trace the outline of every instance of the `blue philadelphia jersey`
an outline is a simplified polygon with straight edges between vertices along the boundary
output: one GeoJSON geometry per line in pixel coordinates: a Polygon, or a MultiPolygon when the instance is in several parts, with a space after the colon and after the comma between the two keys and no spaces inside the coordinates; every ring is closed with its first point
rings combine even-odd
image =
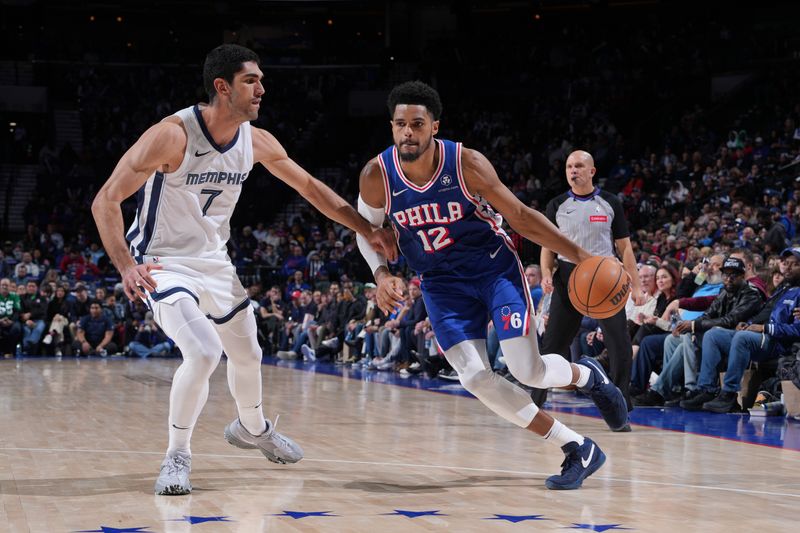
{"type": "Polygon", "coordinates": [[[385,186],[385,209],[395,233],[399,248],[411,268],[420,275],[425,303],[441,348],[445,350],[463,340],[485,338],[487,321],[491,316],[501,339],[527,334],[532,307],[524,273],[512,241],[502,228],[502,219],[483,198],[468,191],[462,172],[461,164],[462,144],[436,138],[439,152],[439,164],[429,182],[422,186],[415,185],[403,174],[396,146],[389,147],[378,158],[385,186]]]}
{"type": "Polygon", "coordinates": [[[417,186],[404,176],[396,147],[390,147],[378,157],[384,179],[387,214],[395,231],[400,250],[413,270],[424,276],[445,273],[469,276],[485,273],[487,253],[493,258],[504,246],[513,249],[513,244],[501,226],[502,218],[481,198],[468,193],[461,171],[461,143],[437,139],[440,154],[438,167],[429,182],[422,186],[417,186]]]}

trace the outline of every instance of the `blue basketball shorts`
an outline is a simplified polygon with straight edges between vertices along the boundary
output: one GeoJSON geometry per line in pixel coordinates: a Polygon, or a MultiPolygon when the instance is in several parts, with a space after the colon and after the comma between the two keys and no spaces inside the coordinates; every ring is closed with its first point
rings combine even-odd
{"type": "Polygon", "coordinates": [[[464,340],[483,339],[487,338],[487,326],[490,318],[494,324],[499,340],[503,340],[528,335],[534,310],[523,268],[515,252],[504,250],[486,268],[469,277],[448,275],[423,276],[421,285],[425,304],[439,346],[443,352],[464,340]]]}

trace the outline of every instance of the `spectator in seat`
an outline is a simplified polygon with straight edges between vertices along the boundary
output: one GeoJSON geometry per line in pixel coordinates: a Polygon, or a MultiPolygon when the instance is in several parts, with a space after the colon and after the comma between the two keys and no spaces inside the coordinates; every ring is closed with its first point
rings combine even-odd
{"type": "Polygon", "coordinates": [[[73,337],[69,327],[69,317],[74,315],[74,308],[73,301],[68,297],[66,286],[57,283],[52,299],[48,302],[46,320],[48,327],[48,334],[46,334],[42,342],[48,347],[46,350],[53,355],[71,354],[72,339],[73,337]]]}
{"type": "MultiPolygon", "coordinates": [[[[659,406],[673,396],[674,389],[684,384],[689,390],[686,397],[679,401],[681,405],[697,394],[696,380],[697,364],[694,336],[699,336],[714,327],[733,328],[739,323],[747,320],[758,312],[763,304],[761,293],[745,281],[745,265],[741,259],[728,257],[723,264],[722,271],[724,288],[714,300],[706,312],[696,320],[683,320],[677,323],[671,335],[667,335],[663,344],[663,369],[658,379],[647,392],[637,398],[637,405],[659,406]]],[[[644,348],[643,343],[639,356],[644,348]]],[[[702,340],[697,343],[702,345],[702,340]]]]}
{"type": "Polygon", "coordinates": [[[276,353],[280,342],[281,332],[284,320],[284,305],[281,299],[281,294],[280,287],[276,285],[271,287],[266,296],[260,303],[258,326],[262,333],[268,344],[264,349],[271,354],[276,353]]]}
{"type": "Polygon", "coordinates": [[[775,359],[791,352],[791,344],[800,341],[800,321],[793,316],[793,310],[800,307],[800,248],[784,250],[782,254],[786,267],[786,278],[757,315],[747,322],[740,322],[735,329],[712,328],[703,338],[702,365],[697,385],[699,393],[691,399],[681,403],[682,407],[692,410],[701,409],[718,413],[736,412],[740,410],[737,397],[744,372],[751,360],[760,361],[775,359]],[[728,359],[723,383],[717,394],[718,367],[726,354],[728,359]]]}
{"type": "Polygon", "coordinates": [[[296,270],[304,271],[307,265],[307,259],[305,255],[303,255],[303,250],[301,246],[295,242],[291,247],[291,253],[284,261],[281,274],[286,277],[293,275],[296,270]]]}
{"type": "Polygon", "coordinates": [[[11,291],[11,282],[8,278],[0,278],[0,355],[9,356],[15,352],[16,346],[22,338],[22,329],[19,319],[21,311],[21,305],[19,297],[16,293],[11,291]]]}
{"type": "Polygon", "coordinates": [[[130,353],[134,354],[143,359],[152,355],[163,356],[170,354],[174,345],[160,328],[153,319],[152,313],[148,312],[145,316],[144,323],[140,324],[134,340],[129,345],[130,353]]]}
{"type": "Polygon", "coordinates": [[[114,324],[103,312],[100,303],[94,301],[90,304],[89,311],[89,315],[80,319],[77,331],[76,339],[73,345],[73,349],[76,356],[81,354],[86,355],[96,355],[105,356],[109,353],[115,353],[117,347],[112,341],[114,329],[114,324]]]}
{"type": "Polygon", "coordinates": [[[27,271],[29,276],[37,280],[40,278],[43,273],[38,264],[34,262],[32,252],[22,252],[22,260],[14,267],[17,277],[21,278],[19,270],[24,266],[27,271]]]}
{"type": "Polygon", "coordinates": [[[27,286],[27,294],[22,299],[21,303],[22,307],[21,320],[23,326],[24,334],[22,344],[23,353],[28,354],[37,354],[39,351],[39,343],[43,336],[46,326],[45,322],[48,302],[51,291],[49,285],[42,284],[41,288],[33,281],[28,281],[27,286]]]}

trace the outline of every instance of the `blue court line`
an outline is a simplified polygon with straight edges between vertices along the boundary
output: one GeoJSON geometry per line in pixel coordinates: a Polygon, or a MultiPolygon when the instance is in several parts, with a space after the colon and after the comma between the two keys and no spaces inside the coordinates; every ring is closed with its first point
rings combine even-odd
{"type": "MultiPolygon", "coordinates": [[[[796,451],[800,451],[800,421],[791,420],[781,416],[752,417],[748,414],[718,414],[701,411],[693,412],[677,407],[667,408],[637,407],[630,414],[630,421],[635,426],[709,437],[743,443],[796,451]]],[[[267,365],[347,378],[355,380],[473,398],[458,382],[428,378],[423,375],[403,377],[394,372],[369,371],[349,366],[318,361],[314,362],[288,361],[266,356],[261,362],[267,365]]],[[[575,393],[550,393],[545,407],[548,411],[565,413],[594,418],[600,418],[599,412],[590,400],[575,393]]]]}

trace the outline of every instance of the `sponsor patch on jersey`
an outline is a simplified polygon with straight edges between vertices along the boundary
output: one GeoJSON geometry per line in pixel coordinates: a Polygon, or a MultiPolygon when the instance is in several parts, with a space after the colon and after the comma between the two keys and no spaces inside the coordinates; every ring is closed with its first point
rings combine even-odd
{"type": "Polygon", "coordinates": [[[451,176],[446,174],[442,176],[441,181],[442,185],[447,186],[451,184],[452,180],[451,176]]]}
{"type": "Polygon", "coordinates": [[[589,221],[592,222],[607,222],[608,220],[608,216],[604,215],[594,215],[589,217],[589,221]]]}

